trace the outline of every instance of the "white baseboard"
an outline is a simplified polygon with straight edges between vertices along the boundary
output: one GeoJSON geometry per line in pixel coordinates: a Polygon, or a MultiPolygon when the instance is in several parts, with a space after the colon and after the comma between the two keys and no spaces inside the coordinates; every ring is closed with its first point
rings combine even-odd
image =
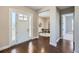
{"type": "Polygon", "coordinates": [[[16,43],[9,45],[4,46],[0,48],[0,52],[1,51],[5,49],[9,48],[15,45],[21,44],[22,43],[27,41],[23,41],[23,42],[16,43]]]}
{"type": "Polygon", "coordinates": [[[79,53],[75,51],[74,51],[74,53],[79,53]]]}
{"type": "Polygon", "coordinates": [[[56,43],[49,42],[51,43],[49,44],[55,47],[57,46],[57,44],[61,38],[59,37],[56,41],[56,43]]]}
{"type": "MultiPolygon", "coordinates": [[[[11,45],[7,45],[2,47],[0,47],[0,51],[4,50],[5,49],[9,48],[15,45],[21,44],[21,43],[25,42],[24,40],[23,42],[17,43],[11,45]]],[[[37,37],[33,37],[32,39],[39,38],[38,35],[37,37]]]]}
{"type": "Polygon", "coordinates": [[[74,53],[79,53],[79,52],[78,52],[75,50],[74,49],[74,53]]]}
{"type": "Polygon", "coordinates": [[[55,47],[57,47],[57,44],[55,43],[50,42],[50,46],[51,45],[55,47]]]}
{"type": "Polygon", "coordinates": [[[0,48],[0,52],[1,51],[10,47],[12,47],[10,45],[6,45],[6,46],[0,48]]]}
{"type": "Polygon", "coordinates": [[[40,38],[38,36],[36,37],[31,38],[33,39],[40,38]]]}
{"type": "Polygon", "coordinates": [[[63,37],[60,37],[60,39],[63,39],[63,37]]]}
{"type": "Polygon", "coordinates": [[[9,48],[15,45],[21,44],[21,43],[25,42],[24,40],[23,42],[15,43],[16,44],[7,45],[3,47],[0,48],[0,52],[1,51],[5,49],[9,48]]]}
{"type": "Polygon", "coordinates": [[[73,53],[79,53],[77,52],[73,51],[75,52],[73,53]]]}
{"type": "Polygon", "coordinates": [[[56,42],[59,42],[60,38],[58,38],[56,42]]]}

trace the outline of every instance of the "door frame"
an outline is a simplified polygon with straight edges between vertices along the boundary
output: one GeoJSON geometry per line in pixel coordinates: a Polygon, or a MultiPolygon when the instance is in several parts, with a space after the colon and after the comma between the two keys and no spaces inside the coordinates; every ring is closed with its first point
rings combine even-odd
{"type": "MultiPolygon", "coordinates": [[[[29,39],[33,38],[33,14],[32,14],[29,12],[22,10],[13,8],[9,8],[9,46],[12,46],[20,43],[16,43],[16,39],[13,43],[12,38],[12,22],[11,18],[12,20],[11,12],[22,12],[29,15],[30,17],[31,15],[31,24],[29,24],[31,27],[31,37],[29,39]]],[[[22,41],[21,43],[23,43],[22,41]]]]}
{"type": "MultiPolygon", "coordinates": [[[[62,26],[63,19],[63,15],[68,16],[73,15],[73,22],[74,20],[74,13],[65,13],[67,14],[63,14],[59,15],[61,16],[61,20],[60,18],[61,22],[60,20],[61,26],[60,24],[61,28],[60,31],[61,29],[60,33],[61,31],[61,39],[63,39],[63,34],[62,30],[63,24],[62,26]]],[[[73,34],[74,32],[74,27],[73,28],[73,34]]],[[[74,22],[73,25],[74,26],[74,22]]]]}

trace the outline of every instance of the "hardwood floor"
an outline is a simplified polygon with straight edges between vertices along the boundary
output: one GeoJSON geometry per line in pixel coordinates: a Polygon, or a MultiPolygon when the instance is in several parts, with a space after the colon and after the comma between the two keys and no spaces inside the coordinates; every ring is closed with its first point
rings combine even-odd
{"type": "Polygon", "coordinates": [[[39,37],[39,39],[29,40],[31,41],[25,42],[23,43],[9,48],[2,51],[0,52],[3,53],[72,53],[73,51],[73,47],[72,43],[74,43],[72,41],[64,40],[61,39],[58,43],[57,47],[51,46],[49,43],[49,38],[47,37],[39,37]]]}

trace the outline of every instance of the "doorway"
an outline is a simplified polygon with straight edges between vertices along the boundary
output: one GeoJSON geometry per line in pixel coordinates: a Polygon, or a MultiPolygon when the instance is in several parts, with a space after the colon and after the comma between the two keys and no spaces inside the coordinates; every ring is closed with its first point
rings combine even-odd
{"type": "Polygon", "coordinates": [[[39,36],[48,37],[50,37],[50,19],[49,10],[41,12],[39,14],[38,24],[38,28],[39,36]]]}
{"type": "Polygon", "coordinates": [[[10,20],[9,24],[10,22],[9,33],[9,37],[10,41],[9,39],[9,45],[13,45],[17,44],[30,40],[32,35],[32,28],[31,27],[32,23],[31,18],[32,20],[32,15],[21,10],[14,9],[10,9],[10,20]]]}
{"type": "Polygon", "coordinates": [[[30,40],[29,39],[29,19],[28,18],[30,17],[26,15],[28,14],[21,13],[17,13],[16,22],[16,42],[19,43],[26,41],[30,40]]]}
{"type": "Polygon", "coordinates": [[[62,29],[62,38],[66,40],[70,40],[73,41],[73,13],[70,13],[66,14],[62,14],[61,18],[62,16],[61,20],[62,18],[62,25],[61,23],[62,29]]]}
{"type": "Polygon", "coordinates": [[[73,24],[74,18],[74,13],[69,13],[65,14],[62,14],[61,17],[61,39],[63,39],[63,44],[64,42],[63,46],[62,44],[63,48],[62,47],[63,51],[67,52],[71,51],[69,52],[73,52],[74,48],[72,47],[74,46],[73,33],[74,27],[73,29],[74,22],[73,24]],[[66,46],[66,47],[65,48],[65,46],[66,46]]]}

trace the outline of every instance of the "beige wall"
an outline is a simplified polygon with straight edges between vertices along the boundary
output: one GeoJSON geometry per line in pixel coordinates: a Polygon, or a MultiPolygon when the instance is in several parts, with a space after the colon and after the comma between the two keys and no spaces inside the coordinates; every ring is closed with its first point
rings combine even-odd
{"type": "Polygon", "coordinates": [[[0,7],[0,47],[7,45],[8,45],[9,39],[9,19],[8,16],[9,18],[8,13],[9,12],[7,7],[0,7]]]}
{"type": "Polygon", "coordinates": [[[1,6],[0,9],[0,47],[2,47],[9,44],[9,8],[10,8],[14,9],[12,8],[17,9],[27,12],[34,14],[33,15],[33,37],[37,37],[37,30],[38,32],[37,28],[38,30],[37,25],[37,16],[38,16],[36,12],[26,7],[25,7],[20,6],[22,7],[18,6],[14,7],[16,6],[11,7],[7,6],[9,7],[6,6],[6,7],[1,6]]]}

